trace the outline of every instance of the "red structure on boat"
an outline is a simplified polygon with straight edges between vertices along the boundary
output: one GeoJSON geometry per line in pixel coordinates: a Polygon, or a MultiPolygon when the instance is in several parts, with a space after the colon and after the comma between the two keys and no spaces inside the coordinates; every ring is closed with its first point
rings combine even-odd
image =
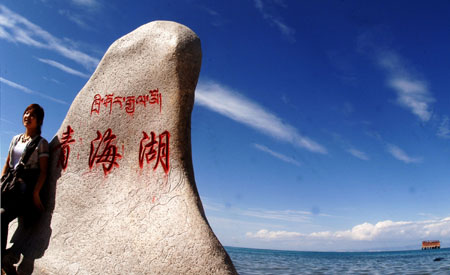
{"type": "Polygon", "coordinates": [[[433,249],[440,249],[440,241],[436,240],[432,240],[434,241],[423,241],[422,244],[422,250],[433,249]]]}

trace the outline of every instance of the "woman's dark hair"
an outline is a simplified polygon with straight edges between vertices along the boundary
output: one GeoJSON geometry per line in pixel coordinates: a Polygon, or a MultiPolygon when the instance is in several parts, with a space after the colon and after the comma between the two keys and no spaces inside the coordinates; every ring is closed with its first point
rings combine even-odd
{"type": "Polygon", "coordinates": [[[38,133],[40,136],[41,132],[41,127],[43,123],[44,117],[44,109],[39,105],[34,103],[34,104],[29,105],[25,110],[23,114],[24,116],[27,111],[29,111],[34,115],[35,115],[37,121],[38,127],[38,133]]]}

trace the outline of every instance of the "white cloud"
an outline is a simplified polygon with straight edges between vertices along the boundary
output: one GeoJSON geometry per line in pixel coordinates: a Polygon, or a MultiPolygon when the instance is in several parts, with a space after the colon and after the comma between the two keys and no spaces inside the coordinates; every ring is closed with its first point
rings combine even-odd
{"type": "Polygon", "coordinates": [[[332,231],[324,231],[305,234],[300,232],[272,231],[262,229],[254,233],[249,232],[245,235],[249,238],[253,238],[265,240],[285,240],[290,239],[311,240],[318,239],[325,243],[328,241],[354,241],[359,242],[363,241],[376,243],[377,242],[393,240],[398,241],[418,240],[450,238],[450,218],[421,221],[400,221],[396,222],[389,220],[377,222],[376,224],[366,223],[359,224],[348,230],[331,232],[332,231]]]}
{"type": "Polygon", "coordinates": [[[263,12],[264,8],[262,0],[254,0],[255,7],[261,12],[263,12]]]}
{"type": "Polygon", "coordinates": [[[88,30],[92,28],[91,25],[85,22],[86,21],[85,14],[78,14],[68,10],[62,9],[63,10],[59,10],[59,14],[63,15],[63,16],[76,24],[80,27],[88,30]]]}
{"type": "Polygon", "coordinates": [[[63,15],[63,16],[76,24],[80,27],[87,30],[93,30],[93,24],[97,17],[99,17],[94,14],[97,13],[101,10],[102,6],[101,0],[70,0],[73,5],[69,8],[66,4],[66,8],[59,10],[59,14],[63,15]]]}
{"type": "Polygon", "coordinates": [[[85,78],[89,78],[91,76],[71,68],[53,60],[38,58],[39,61],[59,69],[70,74],[78,76],[85,78]]]}
{"type": "Polygon", "coordinates": [[[331,135],[334,141],[340,144],[341,147],[350,154],[357,158],[361,159],[362,160],[366,160],[366,161],[370,159],[368,155],[364,152],[357,149],[353,147],[354,146],[343,137],[339,134],[334,132],[330,132],[331,135]]]}
{"type": "Polygon", "coordinates": [[[95,8],[99,6],[99,2],[96,0],[72,0],[73,3],[79,6],[87,8],[95,8]]]}
{"type": "Polygon", "coordinates": [[[220,27],[228,23],[228,20],[223,17],[220,13],[215,10],[205,6],[201,6],[201,7],[208,15],[210,24],[211,24],[216,27],[220,27]]]}
{"type": "Polygon", "coordinates": [[[251,221],[245,219],[241,220],[233,218],[226,218],[208,215],[207,219],[209,223],[213,226],[214,231],[219,230],[224,230],[225,228],[230,232],[235,232],[237,228],[241,229],[250,227],[253,228],[263,228],[267,227],[276,228],[281,228],[284,226],[280,225],[276,225],[268,223],[259,222],[251,221]]]}
{"type": "MultiPolygon", "coordinates": [[[[264,3],[263,0],[254,0],[254,4],[257,10],[262,14],[263,18],[269,21],[270,23],[278,28],[282,34],[292,42],[295,42],[295,29],[289,26],[285,23],[284,23],[282,19],[276,16],[269,12],[268,11],[267,3],[264,3]]],[[[274,1],[275,4],[284,8],[287,8],[287,5],[282,1],[274,1]]]]}
{"type": "Polygon", "coordinates": [[[312,213],[308,211],[290,210],[279,210],[273,211],[275,210],[253,209],[246,210],[241,210],[240,215],[249,217],[253,217],[266,219],[273,220],[277,220],[302,223],[307,222],[311,219],[312,213]]]}
{"type": "Polygon", "coordinates": [[[444,117],[438,129],[438,131],[437,135],[442,138],[450,139],[450,121],[448,116],[444,116],[444,117]]]}
{"type": "Polygon", "coordinates": [[[10,42],[14,42],[14,40],[5,29],[1,26],[2,24],[1,19],[2,21],[2,17],[0,14],[0,38],[3,39],[4,39],[10,42]]]}
{"type": "Polygon", "coordinates": [[[413,77],[411,73],[406,69],[407,67],[401,59],[399,55],[393,52],[383,52],[378,59],[379,65],[389,73],[388,78],[388,85],[396,91],[397,95],[397,101],[400,105],[409,110],[423,121],[429,121],[432,115],[431,104],[435,101],[431,94],[425,81],[420,79],[417,77],[413,77]]]}
{"type": "Polygon", "coordinates": [[[400,148],[397,146],[392,144],[388,144],[387,147],[388,152],[394,157],[397,159],[402,161],[406,163],[418,163],[422,161],[422,159],[417,157],[412,157],[410,156],[400,148]]]}
{"type": "Polygon", "coordinates": [[[412,113],[419,117],[423,121],[427,121],[431,118],[432,114],[430,110],[430,105],[434,100],[429,93],[425,83],[420,81],[403,78],[395,78],[390,80],[390,86],[396,90],[398,98],[397,99],[400,105],[410,109],[412,113]]]}
{"type": "MultiPolygon", "coordinates": [[[[218,203],[208,198],[202,197],[202,203],[205,209],[205,210],[222,214],[225,213],[232,214],[234,217],[239,216],[244,217],[247,222],[249,217],[267,220],[283,221],[304,223],[309,222],[314,213],[309,211],[295,210],[278,210],[256,209],[241,209],[237,207],[225,206],[224,204],[218,203]]],[[[329,215],[323,214],[318,214],[321,216],[327,216],[329,215]]]]}
{"type": "Polygon", "coordinates": [[[80,64],[89,69],[95,68],[99,62],[99,59],[95,58],[76,49],[67,44],[62,40],[54,36],[45,30],[29,21],[25,18],[2,5],[0,5],[0,38],[4,39],[10,42],[25,44],[32,47],[50,50],[59,54],[80,64]]]}
{"type": "Polygon", "coordinates": [[[295,36],[295,30],[280,20],[281,19],[271,18],[272,21],[278,28],[281,32],[283,34],[287,37],[292,41],[295,41],[294,34],[295,36]]]}
{"type": "Polygon", "coordinates": [[[348,148],[348,152],[354,156],[362,160],[369,160],[369,158],[366,153],[365,153],[354,148],[350,148],[349,150],[348,148]]]}
{"type": "Polygon", "coordinates": [[[247,232],[246,235],[247,237],[252,238],[262,239],[271,240],[277,240],[282,239],[284,240],[296,238],[303,237],[306,235],[297,232],[279,231],[269,231],[265,229],[263,229],[254,233],[250,232],[247,232]]]}
{"type": "Polygon", "coordinates": [[[50,100],[57,103],[65,105],[68,105],[68,103],[64,101],[47,95],[40,92],[35,91],[16,83],[1,77],[0,78],[0,83],[3,83],[13,88],[21,91],[27,94],[31,94],[39,96],[48,100],[50,100]]]}
{"type": "Polygon", "coordinates": [[[50,81],[55,83],[58,84],[63,84],[61,82],[57,80],[52,78],[48,78],[44,76],[43,75],[43,79],[47,80],[45,81],[50,81]]]}
{"type": "Polygon", "coordinates": [[[285,162],[290,163],[297,166],[301,166],[300,162],[299,162],[292,158],[284,155],[280,153],[273,151],[265,146],[258,144],[253,144],[255,148],[256,148],[261,151],[265,152],[273,156],[274,157],[279,159],[285,162]]]}
{"type": "Polygon", "coordinates": [[[209,109],[271,136],[289,143],[316,153],[327,154],[327,150],[321,145],[307,137],[300,135],[297,129],[283,121],[275,115],[264,109],[264,108],[241,95],[226,88],[216,83],[200,83],[197,88],[195,97],[196,103],[209,109]]]}
{"type": "Polygon", "coordinates": [[[419,212],[418,215],[421,216],[427,217],[431,219],[438,219],[438,218],[435,214],[429,213],[419,212]]]}

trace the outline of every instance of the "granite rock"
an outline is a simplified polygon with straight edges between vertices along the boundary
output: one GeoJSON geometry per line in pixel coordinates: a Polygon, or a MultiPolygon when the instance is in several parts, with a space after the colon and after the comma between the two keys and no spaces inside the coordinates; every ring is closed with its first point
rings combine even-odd
{"type": "Polygon", "coordinates": [[[190,122],[195,90],[201,66],[201,47],[199,37],[188,28],[177,23],[165,21],[155,21],[142,26],[114,42],[104,56],[92,76],[75,98],[61,126],[51,144],[50,170],[48,183],[43,193],[46,210],[38,224],[30,229],[20,225],[13,239],[14,249],[24,255],[22,268],[34,270],[32,274],[237,274],[228,255],[212,231],[206,219],[196,186],[192,163],[190,133],[190,122]]]}

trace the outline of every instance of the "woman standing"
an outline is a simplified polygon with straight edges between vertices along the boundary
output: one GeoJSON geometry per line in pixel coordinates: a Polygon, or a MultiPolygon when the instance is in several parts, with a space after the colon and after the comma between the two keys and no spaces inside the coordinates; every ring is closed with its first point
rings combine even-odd
{"type": "Polygon", "coordinates": [[[40,136],[44,117],[44,111],[42,107],[37,104],[31,104],[25,110],[23,117],[23,124],[25,128],[25,132],[14,137],[11,142],[5,165],[2,171],[2,178],[11,169],[17,168],[24,152],[28,144],[36,139],[37,145],[26,162],[18,180],[13,189],[7,192],[2,191],[1,202],[1,243],[2,261],[6,247],[9,223],[17,217],[30,215],[36,209],[43,211],[44,208],[41,202],[39,193],[46,179],[49,154],[48,143],[45,139],[40,136]]]}

